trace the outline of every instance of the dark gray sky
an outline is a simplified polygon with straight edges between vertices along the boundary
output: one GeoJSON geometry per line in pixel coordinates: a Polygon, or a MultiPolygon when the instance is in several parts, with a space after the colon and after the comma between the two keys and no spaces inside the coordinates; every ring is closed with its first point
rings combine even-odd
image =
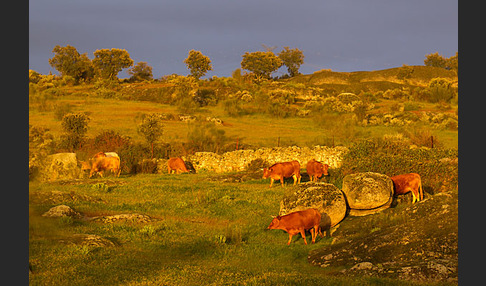
{"type": "MultiPolygon", "coordinates": [[[[322,69],[344,72],[377,70],[407,65],[422,65],[426,54],[437,52],[446,57],[453,56],[458,49],[458,0],[237,0],[127,0],[29,0],[29,68],[42,74],[57,73],[47,61],[54,56],[53,49],[56,45],[64,46],[71,45],[92,59],[96,49],[115,48],[127,50],[134,62],[146,62],[153,67],[154,79],[171,74],[188,75],[189,71],[183,62],[191,49],[199,50],[211,59],[213,68],[206,76],[231,76],[231,72],[240,67],[242,56],[245,52],[264,51],[264,46],[277,48],[273,51],[278,54],[285,46],[302,49],[305,59],[300,71],[306,75],[322,69]]],[[[118,76],[122,78],[129,77],[124,69],[118,76]]],[[[283,67],[275,75],[286,73],[283,67]]]]}

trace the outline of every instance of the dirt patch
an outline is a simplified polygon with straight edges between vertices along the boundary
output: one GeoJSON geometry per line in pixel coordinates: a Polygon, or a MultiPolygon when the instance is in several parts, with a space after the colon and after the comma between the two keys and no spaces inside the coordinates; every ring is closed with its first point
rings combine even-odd
{"type": "Polygon", "coordinates": [[[458,198],[457,191],[437,194],[415,204],[408,204],[403,202],[396,207],[385,210],[381,213],[362,217],[348,217],[342,222],[340,228],[334,233],[334,240],[331,246],[313,251],[309,255],[309,262],[314,265],[329,268],[334,275],[357,276],[363,275],[426,282],[457,282],[458,272],[458,198]]]}

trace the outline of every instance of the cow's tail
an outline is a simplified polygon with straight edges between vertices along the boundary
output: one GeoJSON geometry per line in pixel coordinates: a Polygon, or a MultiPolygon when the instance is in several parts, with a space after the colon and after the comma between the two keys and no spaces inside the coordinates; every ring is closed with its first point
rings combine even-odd
{"type": "Polygon", "coordinates": [[[419,181],[419,190],[420,200],[423,200],[423,193],[421,179],[419,181]]]}

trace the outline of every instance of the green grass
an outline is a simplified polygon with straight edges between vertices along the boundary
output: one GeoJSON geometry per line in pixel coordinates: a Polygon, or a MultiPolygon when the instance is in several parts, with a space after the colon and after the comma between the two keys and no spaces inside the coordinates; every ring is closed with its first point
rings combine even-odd
{"type": "Polygon", "coordinates": [[[381,284],[413,285],[409,282],[370,278],[353,279],[328,275],[337,269],[323,269],[310,265],[307,261],[308,251],[330,245],[331,238],[319,238],[316,244],[305,245],[299,235],[294,237],[292,245],[286,246],[287,234],[279,230],[265,230],[271,220],[271,216],[278,213],[280,200],[285,190],[280,187],[268,188],[268,181],[258,180],[241,183],[221,183],[207,180],[208,174],[198,174],[166,175],[145,175],[125,176],[109,179],[115,183],[108,191],[93,187],[95,180],[88,180],[80,184],[64,185],[60,184],[30,183],[29,260],[33,269],[29,279],[31,285],[171,285],[175,284],[200,285],[373,285],[381,284]],[[110,224],[72,219],[45,218],[40,215],[51,207],[62,203],[68,205],[78,211],[90,216],[128,213],[140,213],[158,219],[149,223],[117,222],[110,224]],[[75,234],[95,234],[118,243],[117,247],[95,247],[61,243],[59,239],[64,239],[75,234]],[[49,195],[53,191],[69,194],[63,201],[48,201],[49,195]]]}
{"type": "MultiPolygon", "coordinates": [[[[312,118],[291,117],[285,118],[275,118],[265,114],[252,114],[239,117],[231,117],[225,114],[222,105],[203,108],[194,115],[203,117],[210,116],[222,119],[225,125],[217,127],[225,131],[225,135],[242,144],[258,147],[290,146],[295,145],[301,146],[328,145],[332,144],[333,140],[335,145],[344,145],[348,146],[358,139],[382,137],[383,135],[397,132],[401,128],[392,126],[366,126],[348,125],[344,128],[340,127],[341,120],[337,118],[335,123],[330,122],[325,126],[312,118]]],[[[142,114],[156,112],[178,114],[177,107],[158,103],[97,98],[88,98],[76,96],[65,96],[54,101],[54,104],[68,103],[72,105],[73,112],[87,112],[92,119],[88,124],[88,137],[93,138],[105,130],[112,130],[122,135],[128,136],[135,141],[144,142],[143,138],[136,132],[136,127],[142,114]]],[[[32,107],[29,111],[29,124],[39,127],[45,127],[57,138],[62,134],[61,122],[55,119],[54,111],[40,112],[32,107]]],[[[186,142],[190,124],[179,121],[164,121],[163,142],[186,142]]],[[[457,140],[458,132],[438,129],[427,127],[446,148],[457,148],[457,140]]],[[[372,112],[386,112],[395,101],[382,100],[372,112]]],[[[422,110],[434,110],[435,106],[421,102],[422,110]]]]}

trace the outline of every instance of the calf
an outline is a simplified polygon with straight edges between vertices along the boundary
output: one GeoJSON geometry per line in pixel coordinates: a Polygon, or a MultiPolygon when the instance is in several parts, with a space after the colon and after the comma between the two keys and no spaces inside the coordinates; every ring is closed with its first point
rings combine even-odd
{"type": "Polygon", "coordinates": [[[408,174],[403,174],[391,177],[390,177],[393,182],[394,188],[394,195],[402,195],[412,191],[413,198],[412,202],[423,200],[423,193],[420,174],[415,173],[410,173],[408,174]]]}
{"type": "Polygon", "coordinates": [[[184,161],[180,158],[178,157],[174,157],[176,158],[170,158],[167,163],[168,167],[168,173],[171,174],[173,170],[174,171],[178,174],[179,174],[183,172],[189,172],[189,171],[186,166],[184,161]]]}
{"type": "Polygon", "coordinates": [[[103,172],[107,170],[112,170],[116,177],[118,177],[119,176],[121,171],[120,166],[120,161],[119,157],[98,157],[98,158],[92,160],[91,170],[89,176],[91,178],[94,173],[98,173],[102,178],[103,176],[103,172]]]}
{"type": "Polygon", "coordinates": [[[313,208],[311,208],[306,210],[293,212],[289,214],[282,216],[278,216],[274,217],[267,229],[281,229],[285,231],[289,234],[289,239],[286,245],[290,245],[293,235],[300,233],[304,240],[304,243],[307,245],[305,234],[305,230],[310,229],[312,238],[312,243],[315,243],[316,235],[321,232],[319,227],[321,220],[321,215],[319,211],[313,208]]]}
{"type": "Polygon", "coordinates": [[[327,164],[323,164],[319,162],[314,159],[313,159],[309,161],[308,162],[306,166],[306,170],[309,176],[311,181],[313,181],[317,182],[318,178],[319,178],[323,175],[327,176],[328,174],[328,170],[329,166],[327,164]]]}
{"type": "Polygon", "coordinates": [[[263,173],[263,179],[270,177],[271,181],[270,182],[270,187],[272,187],[274,180],[280,180],[282,186],[284,186],[284,178],[293,177],[294,181],[294,186],[298,182],[299,184],[301,180],[300,169],[300,165],[298,161],[294,160],[295,161],[277,163],[273,165],[268,168],[264,168],[263,173]]]}

